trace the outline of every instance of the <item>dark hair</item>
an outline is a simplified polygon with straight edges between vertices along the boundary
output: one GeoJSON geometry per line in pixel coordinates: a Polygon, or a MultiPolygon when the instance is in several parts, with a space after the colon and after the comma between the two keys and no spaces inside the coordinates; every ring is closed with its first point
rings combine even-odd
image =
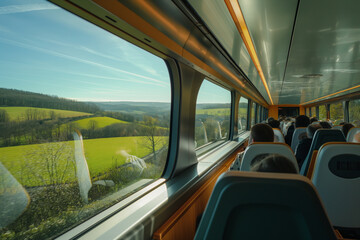
{"type": "Polygon", "coordinates": [[[315,117],[313,117],[310,119],[310,123],[317,122],[319,120],[315,117]]]}
{"type": "Polygon", "coordinates": [[[319,123],[322,127],[322,128],[331,129],[332,128],[330,124],[328,122],[324,121],[323,121],[319,123]]]}
{"type": "Polygon", "coordinates": [[[310,120],[309,117],[308,117],[304,115],[299,115],[301,116],[296,117],[295,122],[295,128],[302,127],[306,127],[310,124],[310,120]]]}
{"type": "Polygon", "coordinates": [[[349,131],[353,126],[354,128],[354,125],[350,123],[347,123],[343,125],[341,130],[342,130],[343,133],[345,137],[346,138],[349,131]]]}
{"type": "Polygon", "coordinates": [[[281,123],[277,120],[271,120],[273,121],[269,121],[268,124],[270,127],[275,128],[279,128],[280,124],[281,123]]]}
{"type": "Polygon", "coordinates": [[[287,158],[281,155],[277,154],[271,154],[264,158],[253,166],[252,166],[250,170],[252,171],[261,172],[267,172],[286,173],[298,173],[298,172],[293,162],[287,158]]]}
{"type": "Polygon", "coordinates": [[[314,135],[316,131],[317,130],[323,127],[319,124],[312,124],[308,126],[306,130],[307,136],[307,137],[311,139],[314,135]]]}
{"type": "Polygon", "coordinates": [[[268,123],[274,120],[276,120],[272,117],[270,117],[265,121],[268,123]]]}
{"type": "Polygon", "coordinates": [[[273,142],[274,140],[274,134],[273,130],[269,125],[261,123],[257,123],[259,124],[255,124],[251,129],[250,135],[253,141],[256,142],[273,142]]]}

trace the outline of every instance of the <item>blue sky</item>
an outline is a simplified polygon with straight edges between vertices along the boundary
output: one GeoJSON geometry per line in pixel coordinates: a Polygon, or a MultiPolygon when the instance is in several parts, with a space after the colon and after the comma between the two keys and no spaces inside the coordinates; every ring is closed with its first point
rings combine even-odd
{"type": "MultiPolygon", "coordinates": [[[[48,2],[37,0],[33,1],[25,0],[0,0],[0,87],[17,89],[74,99],[81,101],[149,101],[170,102],[171,97],[169,73],[163,60],[123,40],[48,2]]],[[[209,90],[208,97],[201,97],[200,102],[214,102],[214,95],[217,91],[215,86],[205,87],[209,90]]],[[[221,95],[217,101],[228,102],[221,95]]]]}

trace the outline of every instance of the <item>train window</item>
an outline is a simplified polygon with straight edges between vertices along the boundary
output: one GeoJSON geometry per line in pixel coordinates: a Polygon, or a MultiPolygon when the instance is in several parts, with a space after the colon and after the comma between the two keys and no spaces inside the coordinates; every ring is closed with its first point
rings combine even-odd
{"type": "Polygon", "coordinates": [[[310,111],[311,117],[317,117],[316,111],[316,107],[311,107],[310,111]]]}
{"type": "Polygon", "coordinates": [[[344,122],[344,114],[343,103],[341,102],[336,102],[338,103],[334,103],[330,104],[330,119],[333,124],[336,125],[341,124],[339,123],[344,122]]]}
{"type": "Polygon", "coordinates": [[[360,126],[360,99],[355,99],[357,100],[351,100],[349,103],[349,122],[354,124],[356,127],[360,126]]]}
{"type": "Polygon", "coordinates": [[[325,105],[321,105],[320,107],[319,105],[319,120],[324,121],[328,120],[327,119],[327,114],[326,107],[325,105]]]}
{"type": "Polygon", "coordinates": [[[230,123],[231,101],[231,92],[219,86],[214,84],[207,80],[204,80],[198,94],[196,106],[195,140],[195,145],[197,149],[204,146],[210,146],[210,148],[214,147],[223,142],[229,137],[230,123]]]}
{"type": "Polygon", "coordinates": [[[238,115],[238,133],[240,133],[244,131],[246,131],[247,127],[248,109],[248,99],[241,97],[239,102],[238,115]]]}
{"type": "Polygon", "coordinates": [[[167,158],[171,95],[170,78],[166,64],[162,59],[147,52],[46,1],[36,1],[1,1],[0,58],[1,85],[0,92],[0,203],[2,210],[0,214],[0,239],[46,239],[54,237],[91,217],[140,189],[162,175],[167,158]]]}
{"type": "Polygon", "coordinates": [[[258,116],[256,118],[257,122],[256,120],[257,123],[261,122],[261,115],[260,117],[261,113],[261,108],[263,108],[259,105],[257,105],[257,112],[256,116],[258,116]]]}
{"type": "Polygon", "coordinates": [[[251,126],[255,125],[256,121],[255,116],[256,118],[256,103],[254,102],[252,102],[251,113],[251,126]]]}

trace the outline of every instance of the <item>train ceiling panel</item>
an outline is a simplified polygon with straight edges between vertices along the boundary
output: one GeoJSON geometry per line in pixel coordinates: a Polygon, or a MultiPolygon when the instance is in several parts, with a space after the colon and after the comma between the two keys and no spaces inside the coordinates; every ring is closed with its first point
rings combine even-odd
{"type": "Polygon", "coordinates": [[[303,0],[299,2],[295,0],[238,0],[268,84],[275,104],[307,104],[360,90],[355,87],[360,85],[360,18],[358,14],[360,7],[360,0],[347,0],[343,1],[333,0],[303,0]]]}
{"type": "MultiPolygon", "coordinates": [[[[274,104],[307,104],[360,90],[354,86],[360,86],[360,18],[357,14],[360,10],[360,0],[347,0],[343,1],[333,0],[237,0],[239,4],[249,32],[274,104]]],[[[263,96],[270,103],[263,83],[260,78],[241,36],[226,6],[225,1],[206,0],[190,0],[188,1],[210,30],[232,58],[239,66],[263,96]]],[[[236,2],[236,0],[228,0],[228,2],[236,2]]]]}
{"type": "MultiPolygon", "coordinates": [[[[315,99],[323,100],[329,95],[356,86],[360,84],[360,19],[359,15],[360,7],[360,1],[356,0],[347,0],[343,1],[333,0],[302,0],[299,7],[289,59],[281,95],[286,95],[293,90],[294,86],[299,91],[292,101],[296,103],[310,103],[315,99]]],[[[349,93],[349,91],[344,91],[343,94],[349,93]]],[[[353,92],[359,89],[352,89],[353,92]]]]}
{"type": "Polygon", "coordinates": [[[230,14],[224,1],[212,0],[190,0],[188,1],[207,27],[212,33],[235,62],[242,70],[253,84],[267,101],[269,104],[270,101],[265,88],[261,81],[260,77],[254,65],[238,30],[230,14]]]}

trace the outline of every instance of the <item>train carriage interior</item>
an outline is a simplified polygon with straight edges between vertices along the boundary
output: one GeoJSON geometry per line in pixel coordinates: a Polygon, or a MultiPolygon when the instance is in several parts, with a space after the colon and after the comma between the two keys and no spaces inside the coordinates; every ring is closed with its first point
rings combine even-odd
{"type": "Polygon", "coordinates": [[[50,0],[1,0],[0,5],[0,239],[263,239],[360,239],[360,0],[50,0]],[[258,132],[255,128],[269,129],[272,141],[264,140],[265,132],[258,132]],[[292,170],[287,172],[286,166],[279,170],[279,163],[289,164],[292,170]],[[242,166],[246,154],[251,156],[246,167],[242,166]]]}

